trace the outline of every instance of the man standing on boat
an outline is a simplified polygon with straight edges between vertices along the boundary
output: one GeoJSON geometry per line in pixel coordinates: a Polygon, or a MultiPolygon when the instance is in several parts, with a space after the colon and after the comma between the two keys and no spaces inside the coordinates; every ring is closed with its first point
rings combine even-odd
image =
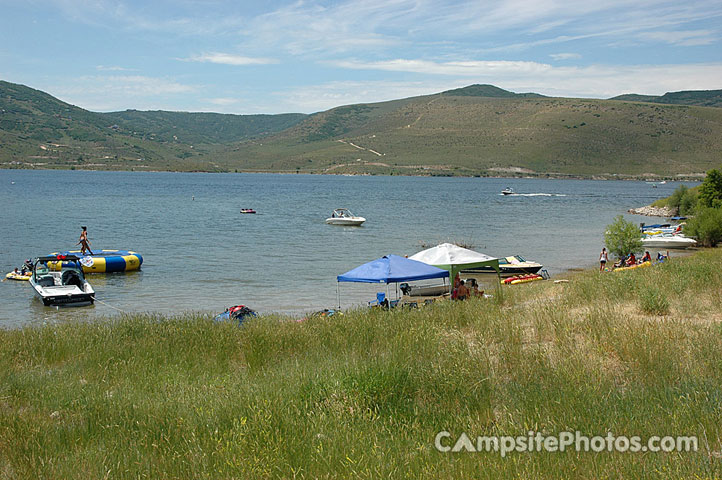
{"type": "Polygon", "coordinates": [[[81,245],[81,254],[85,255],[86,251],[92,256],[93,254],[90,248],[90,243],[88,239],[87,228],[86,226],[81,226],[82,230],[80,236],[79,241],[76,245],[81,245]]]}

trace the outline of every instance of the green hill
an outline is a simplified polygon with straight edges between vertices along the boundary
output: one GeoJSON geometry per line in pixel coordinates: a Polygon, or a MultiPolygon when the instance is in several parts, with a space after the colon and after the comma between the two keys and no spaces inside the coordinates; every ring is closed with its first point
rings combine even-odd
{"type": "Polygon", "coordinates": [[[706,91],[690,91],[668,92],[661,96],[630,94],[621,95],[613,98],[610,100],[618,100],[676,105],[705,106],[712,107],[722,107],[722,90],[708,90],[706,91]]]}
{"type": "Polygon", "coordinates": [[[270,115],[226,115],[211,113],[153,112],[130,111],[110,113],[94,113],[63,102],[41,91],[0,80],[0,161],[4,167],[31,168],[159,169],[164,170],[217,170],[212,157],[222,144],[257,138],[286,129],[307,116],[302,114],[270,115]]]}
{"type": "MultiPolygon", "coordinates": [[[[280,171],[287,172],[448,175],[528,175],[624,177],[674,177],[678,175],[701,175],[722,160],[722,108],[650,103],[649,97],[620,96],[615,100],[552,98],[530,93],[519,94],[488,85],[474,85],[437,94],[377,103],[341,106],[317,114],[241,115],[130,110],[111,113],[94,113],[75,107],[35,89],[0,81],[0,165],[17,168],[72,168],[228,171],[280,171]]],[[[658,98],[667,101],[712,101],[711,92],[679,92],[658,98]]]]}
{"type": "Polygon", "coordinates": [[[607,100],[550,98],[486,97],[444,93],[396,101],[340,107],[313,115],[292,128],[264,140],[263,145],[246,142],[228,152],[221,163],[241,164],[243,169],[306,171],[337,173],[383,173],[451,175],[562,175],[605,176],[622,175],[643,176],[647,174],[668,177],[680,174],[700,174],[719,163],[722,153],[722,109],[623,102],[607,100]]]}

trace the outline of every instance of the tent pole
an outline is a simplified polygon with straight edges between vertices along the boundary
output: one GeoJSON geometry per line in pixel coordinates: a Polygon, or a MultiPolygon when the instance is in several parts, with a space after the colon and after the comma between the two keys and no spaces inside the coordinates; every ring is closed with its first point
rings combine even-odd
{"type": "Polygon", "coordinates": [[[337,294],[338,310],[342,309],[341,308],[340,297],[340,282],[337,281],[337,294]]]}

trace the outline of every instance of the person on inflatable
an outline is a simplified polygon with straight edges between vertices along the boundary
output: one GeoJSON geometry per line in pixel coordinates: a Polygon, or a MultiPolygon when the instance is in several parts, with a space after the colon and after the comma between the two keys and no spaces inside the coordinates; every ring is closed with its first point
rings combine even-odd
{"type": "Polygon", "coordinates": [[[93,253],[90,248],[90,243],[88,239],[87,226],[81,226],[82,230],[80,235],[79,242],[75,244],[81,246],[81,254],[85,256],[86,250],[92,257],[93,253]]]}
{"type": "Polygon", "coordinates": [[[637,262],[634,254],[632,251],[629,256],[626,263],[627,266],[631,266],[636,265],[637,262]]]}
{"type": "Polygon", "coordinates": [[[650,264],[652,260],[649,251],[645,251],[645,253],[641,260],[641,263],[650,262],[650,264]]]}

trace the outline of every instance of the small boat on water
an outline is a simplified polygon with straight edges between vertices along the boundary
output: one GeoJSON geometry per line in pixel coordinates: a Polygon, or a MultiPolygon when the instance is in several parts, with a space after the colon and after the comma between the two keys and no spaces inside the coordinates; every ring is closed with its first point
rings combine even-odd
{"type": "Polygon", "coordinates": [[[338,208],[333,211],[332,216],[326,219],[325,222],[332,225],[353,226],[359,226],[367,220],[364,217],[356,216],[349,210],[345,208],[338,208]]]}
{"type": "Polygon", "coordinates": [[[673,235],[667,234],[659,234],[648,236],[642,239],[642,244],[644,248],[682,249],[695,246],[698,241],[680,234],[673,235]]]}
{"type": "Polygon", "coordinates": [[[14,271],[6,274],[5,279],[9,280],[22,281],[26,281],[30,280],[31,276],[31,272],[24,272],[24,273],[20,271],[16,272],[14,271]]]}
{"type": "Polygon", "coordinates": [[[242,214],[255,214],[257,213],[254,209],[250,208],[244,208],[240,210],[241,215],[242,214]]]}
{"type": "Polygon", "coordinates": [[[510,195],[514,194],[514,192],[512,188],[510,187],[508,187],[503,190],[500,192],[504,195],[510,195]]]}
{"type": "MultiPolygon", "coordinates": [[[[527,274],[535,274],[543,268],[542,264],[524,259],[521,255],[515,255],[513,256],[499,258],[500,275],[503,277],[527,274]]],[[[475,269],[462,270],[462,273],[497,273],[492,267],[485,266],[487,267],[473,268],[475,269]]]]}
{"type": "Polygon", "coordinates": [[[45,306],[75,305],[76,306],[93,304],[95,299],[95,293],[92,287],[85,278],[79,257],[70,255],[50,256],[40,257],[35,260],[31,277],[28,281],[45,306]],[[48,265],[49,262],[63,262],[60,271],[52,271],[48,265]]]}

